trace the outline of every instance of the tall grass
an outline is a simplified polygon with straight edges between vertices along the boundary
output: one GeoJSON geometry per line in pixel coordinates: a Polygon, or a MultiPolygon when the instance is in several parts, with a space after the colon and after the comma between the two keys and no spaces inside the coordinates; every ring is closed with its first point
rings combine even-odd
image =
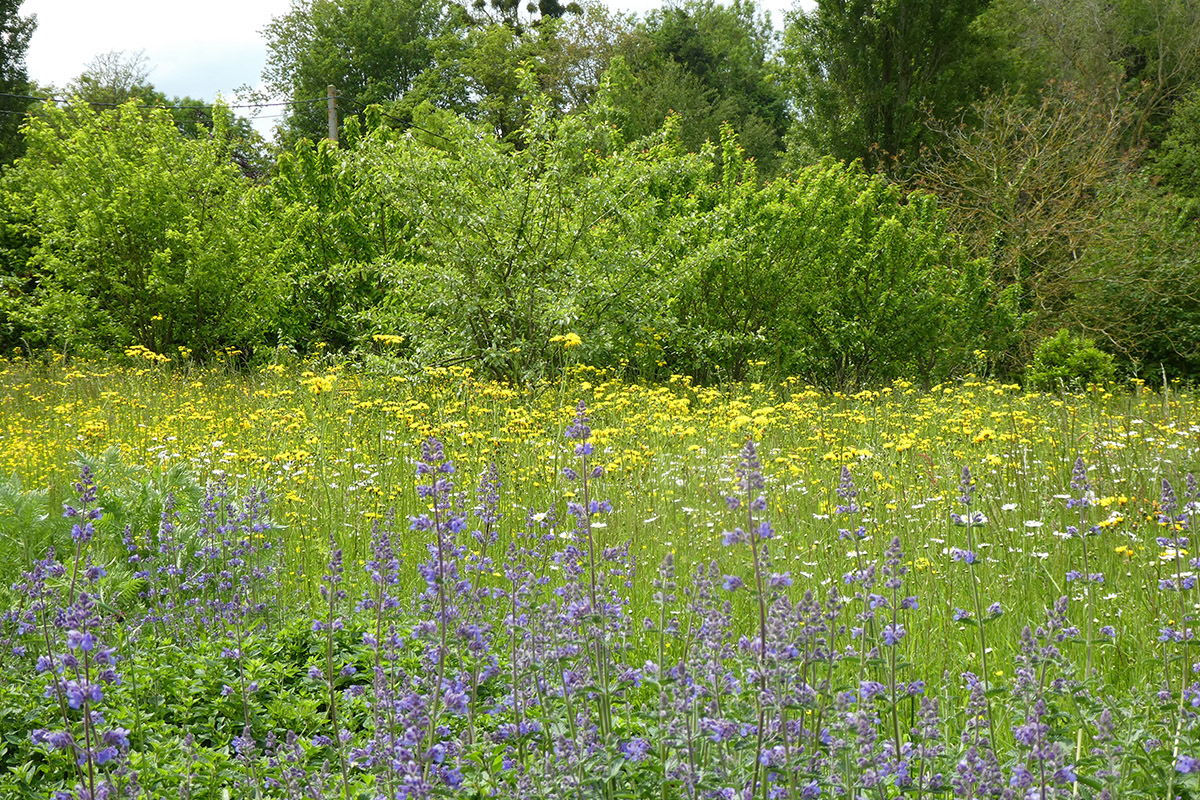
{"type": "MultiPolygon", "coordinates": [[[[29,537],[65,545],[65,527],[37,528],[17,501],[38,503],[55,518],[82,456],[93,459],[111,526],[153,525],[159,511],[147,483],[199,500],[186,478],[223,474],[233,485],[260,486],[271,496],[284,547],[278,599],[284,607],[302,607],[314,600],[333,540],[353,568],[368,560],[372,527],[386,515],[419,514],[412,465],[426,436],[441,437],[461,474],[473,478],[494,461],[502,474],[499,507],[509,522],[498,527],[501,549],[526,513],[570,500],[578,488],[561,477],[571,456],[562,437],[582,399],[593,419],[594,460],[606,468],[601,489],[616,511],[594,527],[597,548],[631,541],[633,559],[645,579],[632,582],[628,600],[635,618],[659,616],[650,577],[670,552],[681,574],[722,555],[721,535],[728,522],[725,502],[740,446],[752,435],[763,462],[776,566],[807,587],[833,587],[863,558],[878,559],[894,535],[907,555],[907,586],[920,597],[919,634],[905,638],[906,655],[935,672],[996,671],[1014,655],[1022,626],[1060,594],[1085,602],[1090,587],[1095,628],[1111,624],[1118,632],[1153,630],[1165,613],[1157,582],[1174,569],[1156,544],[1159,486],[1196,467],[1196,399],[1185,390],[1153,391],[1139,384],[1060,398],[976,379],[920,391],[905,383],[852,395],[825,394],[799,384],[698,387],[679,377],[661,386],[626,383],[580,366],[561,384],[514,387],[481,381],[465,369],[433,370],[418,379],[363,371],[350,364],[319,360],[272,364],[250,375],[220,368],[80,362],[7,362],[0,365],[0,473],[14,477],[0,496],[0,577],[7,586],[30,562],[29,537]],[[1067,507],[1077,458],[1086,464],[1099,536],[1088,539],[1088,571],[1106,575],[1103,586],[1066,581],[1067,572],[1085,569],[1066,529],[1079,523],[1079,511],[1067,507]],[[863,538],[840,538],[836,491],[842,466],[848,468],[861,495],[863,538]],[[963,467],[975,477],[973,506],[987,523],[964,528],[953,523],[963,467]],[[989,624],[986,654],[973,624],[980,608],[1000,601],[1004,616],[989,624]],[[951,558],[969,533],[977,562],[966,571],[951,558]]],[[[1117,687],[1137,686],[1162,674],[1131,635],[1095,643],[1094,657],[1117,687]]],[[[409,565],[425,556],[415,536],[400,536],[396,553],[409,565]]],[[[738,626],[750,628],[759,615],[743,596],[734,610],[738,626]]],[[[346,570],[351,597],[366,589],[360,569],[346,570]]]]}

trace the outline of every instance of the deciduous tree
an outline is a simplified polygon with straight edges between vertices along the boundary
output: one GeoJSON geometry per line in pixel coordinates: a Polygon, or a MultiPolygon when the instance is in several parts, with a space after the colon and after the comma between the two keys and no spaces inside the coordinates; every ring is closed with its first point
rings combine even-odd
{"type": "Polygon", "coordinates": [[[24,113],[30,104],[27,100],[5,95],[25,95],[29,92],[28,78],[25,65],[25,56],[32,35],[36,27],[36,17],[32,15],[23,17],[18,13],[23,0],[0,0],[0,164],[8,163],[21,152],[21,139],[19,129],[24,113]]]}
{"type": "Polygon", "coordinates": [[[327,119],[324,99],[328,85],[337,87],[341,115],[360,114],[367,105],[397,101],[410,89],[417,77],[433,63],[435,44],[452,23],[447,5],[435,0],[294,0],[289,12],[275,19],[263,30],[267,40],[267,58],[263,76],[269,90],[299,102],[290,108],[282,128],[286,143],[302,137],[318,140],[326,135],[327,119]]]}
{"type": "Polygon", "coordinates": [[[790,142],[798,163],[812,162],[827,154],[846,161],[860,159],[869,170],[908,166],[932,140],[925,119],[946,119],[978,97],[983,87],[996,81],[998,65],[992,43],[973,25],[990,0],[819,0],[814,11],[793,13],[785,29],[783,52],[790,98],[798,114],[790,142]]]}

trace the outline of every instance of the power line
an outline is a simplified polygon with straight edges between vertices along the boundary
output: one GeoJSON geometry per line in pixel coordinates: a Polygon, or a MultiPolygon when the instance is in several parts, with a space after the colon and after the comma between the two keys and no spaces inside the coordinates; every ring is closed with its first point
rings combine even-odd
{"type": "MultiPolygon", "coordinates": [[[[428,129],[414,123],[410,120],[406,120],[392,115],[385,112],[376,105],[377,111],[383,116],[405,125],[409,128],[413,128],[442,139],[447,142],[451,141],[449,138],[437,132],[428,129]]],[[[349,98],[344,99],[357,106],[364,111],[369,107],[359,101],[349,98]]]]}
{"type": "MultiPolygon", "coordinates": [[[[210,110],[219,106],[231,109],[255,109],[273,107],[299,105],[312,103],[325,102],[325,97],[295,100],[265,103],[241,104],[220,104],[181,106],[162,105],[144,106],[148,108],[158,108],[168,110],[210,110]]],[[[123,103],[99,102],[94,102],[83,100],[75,101],[52,97],[42,97],[0,92],[0,97],[41,102],[49,102],[68,105],[83,105],[109,107],[120,107],[123,103]]],[[[24,112],[4,112],[8,113],[26,113],[24,112]]]]}

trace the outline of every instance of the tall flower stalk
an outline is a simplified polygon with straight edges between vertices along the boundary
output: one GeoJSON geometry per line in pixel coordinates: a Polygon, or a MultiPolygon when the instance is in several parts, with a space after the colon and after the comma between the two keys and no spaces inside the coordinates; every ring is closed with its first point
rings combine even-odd
{"type": "Polygon", "coordinates": [[[578,461],[578,469],[567,467],[563,469],[564,477],[579,485],[578,500],[568,503],[568,511],[576,520],[576,534],[586,542],[588,563],[588,598],[590,606],[590,618],[596,622],[592,632],[593,661],[599,686],[599,720],[602,739],[607,741],[612,731],[612,717],[605,609],[598,592],[597,553],[592,517],[612,510],[608,501],[596,501],[591,496],[591,480],[603,476],[603,466],[590,463],[595,448],[591,440],[591,428],[585,404],[580,400],[572,425],[567,428],[564,436],[575,443],[574,453],[578,461]]]}
{"type": "MultiPolygon", "coordinates": [[[[955,525],[965,528],[965,548],[952,548],[951,558],[968,566],[968,581],[970,586],[974,611],[974,618],[979,634],[979,642],[981,661],[981,677],[985,698],[989,694],[990,669],[984,624],[985,620],[984,611],[979,591],[979,579],[975,571],[979,559],[977,545],[974,534],[975,530],[987,524],[987,518],[982,512],[972,508],[973,498],[976,489],[969,468],[963,466],[959,487],[960,491],[959,501],[964,508],[964,513],[951,513],[950,518],[955,525]]],[[[993,722],[991,715],[990,699],[988,705],[989,722],[993,722]]],[[[990,617],[998,614],[989,612],[990,617]]]]}
{"type": "MultiPolygon", "coordinates": [[[[754,441],[748,438],[742,448],[740,462],[736,472],[736,493],[725,498],[730,511],[744,512],[744,524],[724,533],[723,542],[726,546],[745,543],[750,543],[754,575],[754,592],[758,615],[755,654],[757,663],[756,676],[760,691],[756,695],[756,740],[750,797],[754,797],[761,779],[765,789],[766,780],[762,773],[762,764],[766,708],[764,702],[767,686],[767,608],[764,577],[765,541],[772,538],[774,533],[770,523],[757,517],[767,510],[767,501],[763,492],[765,481],[754,441]]],[[[734,586],[734,581],[727,578],[727,586],[734,586]]]]}
{"type": "Polygon", "coordinates": [[[429,559],[417,566],[426,584],[420,596],[421,611],[430,617],[418,623],[415,636],[426,641],[425,659],[433,672],[429,693],[428,727],[425,733],[424,774],[427,778],[435,772],[450,773],[441,766],[446,756],[446,747],[438,741],[439,721],[443,710],[462,708],[465,697],[447,682],[448,647],[451,626],[458,617],[457,595],[469,586],[458,571],[463,551],[455,537],[466,528],[466,517],[456,510],[454,500],[454,464],[446,459],[442,442],[430,437],[422,444],[421,457],[417,464],[417,474],[428,481],[417,486],[418,497],[431,505],[428,512],[410,517],[410,528],[415,531],[431,532],[434,540],[427,544],[429,559]]]}

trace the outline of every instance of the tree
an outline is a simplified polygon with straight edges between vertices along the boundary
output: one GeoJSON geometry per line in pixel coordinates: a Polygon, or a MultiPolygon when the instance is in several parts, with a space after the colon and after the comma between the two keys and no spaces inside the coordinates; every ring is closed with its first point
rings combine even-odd
{"type": "Polygon", "coordinates": [[[508,28],[518,35],[529,29],[551,21],[563,19],[567,14],[579,14],[583,8],[578,2],[569,2],[565,5],[558,0],[477,0],[472,0],[469,10],[462,6],[474,26],[485,27],[500,25],[508,28]]]}
{"type": "Polygon", "coordinates": [[[625,145],[607,121],[609,111],[604,97],[577,114],[557,114],[552,98],[538,93],[532,74],[524,72],[524,94],[532,98],[518,146],[499,140],[480,124],[442,111],[422,118],[412,137],[378,130],[360,148],[365,171],[402,200],[411,244],[408,257],[381,265],[383,276],[392,289],[376,316],[385,333],[404,334],[420,364],[474,362],[492,375],[517,381],[539,376],[560,361],[562,348],[550,338],[571,332],[583,337],[582,353],[591,363],[613,365],[637,352],[664,315],[666,278],[675,260],[666,253],[669,226],[684,184],[705,166],[699,157],[680,151],[676,137],[666,131],[654,140],[625,145]]]}
{"type": "Polygon", "coordinates": [[[1035,92],[1049,81],[1065,81],[1085,90],[1107,91],[1114,83],[1121,88],[1122,102],[1129,101],[1135,112],[1128,137],[1131,144],[1157,146],[1173,107],[1200,78],[1200,38],[1195,33],[1200,24],[1200,4],[1186,0],[1060,0],[1050,3],[1037,0],[996,0],[980,18],[980,28],[988,30],[1001,45],[1014,69],[1011,77],[1029,92],[1035,92]]]}
{"type": "Polygon", "coordinates": [[[922,148],[935,143],[925,124],[927,117],[946,120],[977,97],[985,86],[996,83],[1000,67],[993,45],[973,24],[991,0],[819,0],[814,11],[793,13],[785,29],[783,52],[790,98],[797,115],[789,147],[798,163],[810,163],[827,154],[844,161],[861,160],[869,170],[905,168],[919,157],[922,148]]]}
{"type": "Polygon", "coordinates": [[[23,116],[29,105],[29,101],[8,95],[25,95],[29,93],[28,78],[25,65],[25,57],[29,43],[36,26],[36,16],[21,17],[18,13],[22,0],[0,0],[0,164],[7,164],[21,152],[22,145],[19,129],[23,116]]]}
{"type": "Polygon", "coordinates": [[[369,104],[395,102],[405,95],[419,75],[432,64],[437,41],[450,30],[452,18],[444,4],[433,0],[294,0],[290,12],[273,20],[264,31],[267,41],[267,57],[263,78],[271,92],[289,97],[297,103],[290,108],[282,126],[285,143],[303,137],[318,140],[326,136],[327,120],[324,99],[328,85],[337,87],[340,115],[360,114],[369,104]]]}
{"type": "Polygon", "coordinates": [[[1026,320],[1026,337],[1004,356],[1003,369],[1017,374],[1032,355],[1033,344],[1070,320],[1080,271],[1087,251],[1110,233],[1106,220],[1123,202],[1124,174],[1132,164],[1121,147],[1132,115],[1114,102],[1115,91],[1106,96],[1065,84],[1052,84],[1041,93],[1039,103],[1030,106],[1021,92],[1010,91],[989,96],[975,103],[969,115],[972,123],[944,129],[945,144],[937,156],[922,163],[917,183],[938,195],[951,214],[952,225],[975,257],[988,259],[996,288],[1008,291],[1026,320]]]}
{"type": "Polygon", "coordinates": [[[753,0],[736,0],[727,7],[708,0],[687,0],[683,3],[651,12],[631,34],[625,37],[614,52],[623,59],[614,69],[614,105],[623,118],[626,138],[633,139],[659,129],[668,114],[677,113],[685,146],[696,152],[707,141],[718,142],[724,123],[732,127],[745,151],[758,162],[760,174],[774,174],[788,122],[784,91],[776,79],[772,54],[776,38],[768,17],[761,13],[753,0]]]}
{"type": "Polygon", "coordinates": [[[1195,207],[1191,216],[1200,218],[1200,87],[1198,87],[1176,106],[1167,128],[1167,134],[1161,146],[1154,155],[1153,168],[1163,186],[1185,198],[1195,207]]]}
{"type": "Polygon", "coordinates": [[[118,107],[133,99],[145,109],[162,108],[169,112],[181,134],[190,139],[204,139],[218,130],[215,122],[219,115],[226,120],[219,130],[227,138],[228,154],[246,176],[258,179],[264,177],[271,163],[265,143],[248,119],[241,117],[230,117],[223,105],[214,106],[200,99],[188,97],[169,98],[149,80],[151,65],[143,52],[110,51],[97,56],[85,66],[84,71],[67,85],[66,94],[73,103],[85,103],[97,111],[118,107]]]}
{"type": "Polygon", "coordinates": [[[88,103],[100,109],[118,106],[135,98],[145,105],[162,105],[166,100],[165,95],[157,90],[149,80],[151,66],[143,51],[128,53],[124,51],[110,51],[96,56],[86,65],[80,75],[70,82],[66,88],[66,94],[70,98],[88,103]]]}
{"type": "Polygon", "coordinates": [[[1073,280],[1075,301],[1065,321],[1099,340],[1104,348],[1121,356],[1127,369],[1152,379],[1163,374],[1194,378],[1200,374],[1200,229],[1196,224],[1195,207],[1179,196],[1167,195],[1142,174],[1137,174],[1106,192],[1118,194],[1098,226],[1101,232],[1083,254],[1073,280]]]}
{"type": "Polygon", "coordinates": [[[136,101],[96,112],[84,105],[65,110],[49,103],[31,117],[26,133],[27,151],[5,175],[0,199],[13,230],[29,240],[30,257],[20,274],[1,275],[7,297],[0,327],[36,347],[102,349],[139,344],[166,355],[183,345],[201,355],[229,346],[251,348],[274,323],[274,277],[260,268],[257,237],[246,233],[254,219],[245,198],[251,187],[234,167],[227,151],[229,112],[217,110],[214,134],[198,139],[183,138],[167,110],[145,108],[136,101]]]}

